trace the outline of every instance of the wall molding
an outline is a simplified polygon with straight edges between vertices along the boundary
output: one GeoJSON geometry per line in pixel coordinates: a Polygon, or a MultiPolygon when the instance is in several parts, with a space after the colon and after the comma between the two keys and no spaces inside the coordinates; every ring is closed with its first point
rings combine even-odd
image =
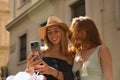
{"type": "Polygon", "coordinates": [[[120,32],[120,0],[114,0],[114,4],[115,16],[115,26],[116,30],[119,30],[120,32]]]}

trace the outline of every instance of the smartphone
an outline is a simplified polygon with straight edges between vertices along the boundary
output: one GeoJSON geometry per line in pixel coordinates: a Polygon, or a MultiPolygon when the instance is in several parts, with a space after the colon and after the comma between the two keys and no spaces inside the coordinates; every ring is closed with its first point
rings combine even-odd
{"type": "Polygon", "coordinates": [[[39,57],[38,55],[34,60],[34,61],[40,59],[42,59],[42,57],[40,49],[40,45],[39,41],[31,41],[30,44],[32,53],[34,51],[35,51],[39,53],[39,57]]]}

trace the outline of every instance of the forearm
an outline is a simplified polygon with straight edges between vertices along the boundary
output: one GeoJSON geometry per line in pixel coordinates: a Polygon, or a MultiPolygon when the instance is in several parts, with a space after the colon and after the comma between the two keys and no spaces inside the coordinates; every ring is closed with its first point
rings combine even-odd
{"type": "Polygon", "coordinates": [[[110,72],[103,75],[103,77],[104,79],[102,80],[114,80],[112,72],[110,72]]]}

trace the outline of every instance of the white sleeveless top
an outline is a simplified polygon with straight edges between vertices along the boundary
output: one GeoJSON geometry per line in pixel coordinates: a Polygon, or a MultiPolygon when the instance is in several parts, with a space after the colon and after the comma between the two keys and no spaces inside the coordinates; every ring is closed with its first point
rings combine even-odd
{"type": "MultiPolygon", "coordinates": [[[[98,46],[90,56],[86,62],[84,62],[82,67],[81,70],[79,70],[81,78],[81,80],[103,80],[102,73],[101,65],[99,60],[98,55],[99,47],[101,46],[98,46]]],[[[73,67],[72,71],[74,72],[72,73],[76,73],[76,71],[78,71],[77,65],[74,59],[73,67]]]]}

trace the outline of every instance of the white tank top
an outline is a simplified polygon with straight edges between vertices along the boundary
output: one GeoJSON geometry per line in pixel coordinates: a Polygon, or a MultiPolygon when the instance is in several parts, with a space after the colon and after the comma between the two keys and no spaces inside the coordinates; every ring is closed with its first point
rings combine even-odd
{"type": "Polygon", "coordinates": [[[73,73],[77,73],[75,72],[78,71],[80,72],[81,80],[103,80],[102,73],[101,65],[99,60],[98,55],[99,47],[101,46],[98,46],[93,52],[90,56],[86,62],[84,62],[82,67],[81,70],[78,70],[77,65],[74,59],[73,68],[72,69],[73,73]]]}

